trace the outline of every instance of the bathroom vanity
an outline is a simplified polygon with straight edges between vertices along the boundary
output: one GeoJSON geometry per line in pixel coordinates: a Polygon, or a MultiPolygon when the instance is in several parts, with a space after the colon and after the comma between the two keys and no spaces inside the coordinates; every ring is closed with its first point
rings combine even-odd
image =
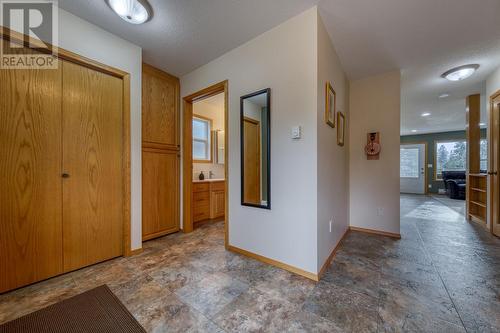
{"type": "Polygon", "coordinates": [[[193,222],[198,222],[207,220],[220,219],[224,217],[225,213],[225,180],[221,179],[207,179],[205,180],[193,180],[193,184],[192,188],[193,194],[193,222]]]}

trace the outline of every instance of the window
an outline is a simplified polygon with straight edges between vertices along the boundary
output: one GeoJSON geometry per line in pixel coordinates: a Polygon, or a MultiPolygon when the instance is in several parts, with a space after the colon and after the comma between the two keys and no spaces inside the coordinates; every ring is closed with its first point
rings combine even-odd
{"type": "Polygon", "coordinates": [[[454,141],[436,142],[435,149],[435,180],[442,180],[442,171],[466,171],[466,140],[458,140],[454,141]]]}
{"type": "Polygon", "coordinates": [[[486,139],[482,139],[480,142],[480,169],[482,172],[486,172],[488,168],[488,142],[486,139]]]}
{"type": "Polygon", "coordinates": [[[419,178],[419,148],[400,148],[400,178],[419,178]]]}
{"type": "Polygon", "coordinates": [[[211,126],[211,120],[199,117],[200,116],[194,116],[192,125],[193,133],[193,160],[196,162],[211,162],[210,140],[211,126]]]}

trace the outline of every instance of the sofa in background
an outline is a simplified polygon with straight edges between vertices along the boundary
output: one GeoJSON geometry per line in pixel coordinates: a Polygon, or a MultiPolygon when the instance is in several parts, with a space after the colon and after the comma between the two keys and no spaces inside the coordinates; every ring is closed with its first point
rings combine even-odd
{"type": "Polygon", "coordinates": [[[442,171],[442,177],[447,195],[452,199],[465,200],[466,194],[466,171],[442,171]]]}

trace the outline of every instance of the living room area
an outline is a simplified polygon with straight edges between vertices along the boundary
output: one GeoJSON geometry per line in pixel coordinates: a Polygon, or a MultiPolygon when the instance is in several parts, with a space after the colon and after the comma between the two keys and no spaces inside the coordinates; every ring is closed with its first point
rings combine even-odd
{"type": "MultiPolygon", "coordinates": [[[[438,59],[425,65],[402,71],[401,96],[400,171],[400,191],[402,198],[412,195],[425,196],[438,202],[459,213],[468,221],[474,221],[486,228],[489,211],[488,186],[495,166],[488,167],[489,155],[491,163],[495,155],[491,152],[496,148],[491,145],[495,125],[489,129],[489,124],[496,124],[489,114],[492,78],[497,62],[489,68],[475,64],[476,59],[469,53],[465,51],[458,55],[463,64],[457,63],[457,59],[449,60],[438,59]]],[[[482,55],[493,60],[493,53],[482,55]]]]}

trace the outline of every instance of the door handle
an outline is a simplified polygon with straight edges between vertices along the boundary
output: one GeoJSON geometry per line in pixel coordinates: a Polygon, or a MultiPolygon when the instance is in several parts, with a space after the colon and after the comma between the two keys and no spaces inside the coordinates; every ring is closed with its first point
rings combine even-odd
{"type": "Polygon", "coordinates": [[[71,176],[67,173],[62,173],[61,177],[64,178],[68,178],[71,176]]]}

